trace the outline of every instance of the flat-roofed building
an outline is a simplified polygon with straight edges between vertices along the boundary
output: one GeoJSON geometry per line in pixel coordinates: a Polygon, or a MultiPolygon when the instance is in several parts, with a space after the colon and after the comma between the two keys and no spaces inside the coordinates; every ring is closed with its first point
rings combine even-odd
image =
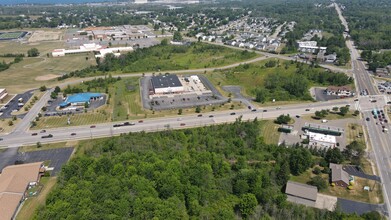
{"type": "Polygon", "coordinates": [[[287,200],[294,203],[302,204],[308,206],[315,207],[315,205],[317,198],[317,194],[318,192],[317,187],[304,184],[290,181],[288,181],[285,192],[287,195],[287,200]]]}
{"type": "Polygon", "coordinates": [[[177,75],[171,74],[167,74],[165,75],[153,76],[151,79],[152,89],[153,87],[154,94],[166,94],[179,93],[184,92],[184,88],[177,75]]]}
{"type": "Polygon", "coordinates": [[[332,135],[318,133],[312,132],[308,132],[309,144],[309,146],[312,146],[326,148],[324,147],[330,148],[334,148],[336,145],[336,137],[332,135]]]}
{"type": "Polygon", "coordinates": [[[6,89],[4,88],[0,88],[0,100],[1,102],[6,98],[8,94],[6,89]]]}
{"type": "Polygon", "coordinates": [[[14,219],[17,212],[19,206],[25,198],[26,194],[26,190],[31,186],[38,184],[40,177],[44,173],[43,162],[37,162],[35,163],[31,163],[19,165],[14,165],[5,167],[0,175],[0,220],[7,220],[14,219]]]}

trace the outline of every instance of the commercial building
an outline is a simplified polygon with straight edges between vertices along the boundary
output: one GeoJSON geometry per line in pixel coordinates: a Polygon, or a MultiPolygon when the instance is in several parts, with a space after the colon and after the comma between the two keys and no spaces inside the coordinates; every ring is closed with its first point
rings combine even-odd
{"type": "Polygon", "coordinates": [[[151,79],[151,83],[154,95],[155,94],[165,94],[180,93],[184,92],[184,87],[180,81],[177,75],[171,74],[167,74],[165,75],[153,76],[151,79]]]}
{"type": "Polygon", "coordinates": [[[326,90],[325,91],[327,95],[345,96],[350,96],[354,95],[350,86],[328,86],[326,90]]]}
{"type": "Polygon", "coordinates": [[[8,94],[6,89],[5,88],[1,88],[0,91],[0,102],[1,102],[6,98],[8,94]]]}
{"type": "Polygon", "coordinates": [[[322,51],[326,51],[327,47],[321,47],[317,46],[317,42],[315,41],[299,41],[297,42],[298,46],[298,50],[301,52],[316,53],[322,51]]]}
{"type": "Polygon", "coordinates": [[[336,137],[332,135],[317,133],[312,132],[308,132],[309,144],[309,146],[319,147],[326,148],[332,148],[336,147],[336,137]]]}
{"type": "Polygon", "coordinates": [[[0,220],[7,220],[14,219],[20,204],[23,202],[26,196],[26,190],[30,187],[37,185],[39,181],[41,176],[45,171],[43,166],[43,162],[39,162],[35,163],[32,163],[5,167],[0,175],[0,220]]]}
{"type": "Polygon", "coordinates": [[[335,184],[336,186],[347,187],[349,184],[350,177],[348,173],[344,170],[343,171],[343,166],[339,164],[330,163],[329,167],[331,170],[331,182],[335,184]]]}
{"type": "Polygon", "coordinates": [[[77,94],[71,95],[67,97],[65,101],[59,104],[60,109],[61,108],[64,108],[70,106],[84,106],[86,102],[88,105],[92,102],[91,101],[99,100],[103,99],[103,95],[100,93],[79,93],[77,94]]]}
{"type": "Polygon", "coordinates": [[[77,49],[56,49],[52,51],[52,56],[55,57],[61,57],[70,54],[80,54],[84,53],[95,52],[96,53],[95,57],[104,58],[105,55],[109,53],[113,53],[115,56],[119,56],[121,51],[122,52],[126,52],[133,51],[133,47],[122,47],[104,48],[100,45],[94,43],[90,44],[84,44],[77,49]]]}
{"type": "Polygon", "coordinates": [[[287,195],[287,200],[291,202],[300,204],[308,206],[315,207],[316,202],[317,198],[317,194],[318,192],[317,187],[304,184],[290,181],[288,181],[285,192],[287,195]]]}

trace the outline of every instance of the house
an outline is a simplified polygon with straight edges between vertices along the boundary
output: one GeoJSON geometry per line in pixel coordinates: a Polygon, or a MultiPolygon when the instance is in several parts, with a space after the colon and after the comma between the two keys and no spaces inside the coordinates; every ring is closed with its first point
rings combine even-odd
{"type": "Polygon", "coordinates": [[[335,184],[336,186],[347,187],[349,184],[349,180],[350,178],[348,173],[344,170],[343,169],[342,165],[338,164],[330,163],[329,167],[331,170],[331,182],[335,184]]]}
{"type": "Polygon", "coordinates": [[[315,207],[315,205],[317,198],[317,194],[318,192],[317,187],[304,184],[290,181],[288,181],[285,192],[287,195],[287,200],[291,202],[300,204],[308,206],[315,207]]]}
{"type": "Polygon", "coordinates": [[[31,187],[37,185],[41,177],[45,171],[43,167],[43,162],[37,162],[35,163],[31,163],[19,165],[14,165],[5,167],[2,171],[0,178],[0,220],[5,220],[14,219],[16,215],[18,209],[20,205],[26,197],[26,191],[31,187]]]}
{"type": "Polygon", "coordinates": [[[326,90],[325,91],[326,94],[328,95],[345,96],[350,96],[354,95],[350,86],[328,86],[326,90]]]}
{"type": "Polygon", "coordinates": [[[324,62],[329,63],[333,63],[337,60],[337,56],[334,52],[333,54],[330,54],[324,57],[324,62]]]}

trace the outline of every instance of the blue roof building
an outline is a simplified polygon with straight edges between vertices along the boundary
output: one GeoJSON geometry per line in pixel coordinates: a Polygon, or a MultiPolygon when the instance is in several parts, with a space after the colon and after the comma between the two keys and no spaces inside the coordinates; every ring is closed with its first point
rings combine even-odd
{"type": "Polygon", "coordinates": [[[62,108],[66,107],[70,105],[83,105],[86,103],[90,104],[90,101],[99,99],[103,97],[101,93],[79,93],[67,97],[67,99],[63,102],[59,104],[60,108],[62,108]]]}

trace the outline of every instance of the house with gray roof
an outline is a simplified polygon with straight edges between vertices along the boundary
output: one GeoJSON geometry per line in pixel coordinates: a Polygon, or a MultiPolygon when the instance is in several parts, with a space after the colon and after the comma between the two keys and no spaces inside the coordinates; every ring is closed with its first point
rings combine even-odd
{"type": "Polygon", "coordinates": [[[317,198],[317,194],[318,192],[317,187],[304,184],[290,181],[288,181],[285,192],[287,195],[287,200],[291,202],[308,206],[315,207],[315,205],[317,198]]]}
{"type": "Polygon", "coordinates": [[[347,187],[349,184],[349,175],[344,169],[343,171],[343,166],[339,164],[330,163],[329,167],[331,170],[331,182],[335,184],[336,186],[347,187]]]}

